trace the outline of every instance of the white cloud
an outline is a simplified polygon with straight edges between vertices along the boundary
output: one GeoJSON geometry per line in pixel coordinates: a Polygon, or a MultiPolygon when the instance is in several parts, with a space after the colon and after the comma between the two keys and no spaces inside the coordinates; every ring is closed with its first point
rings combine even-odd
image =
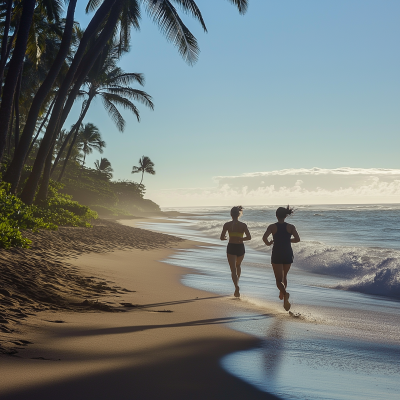
{"type": "Polygon", "coordinates": [[[369,168],[369,169],[342,167],[344,168],[328,169],[315,168],[309,169],[288,169],[276,171],[248,173],[237,176],[219,176],[214,178],[216,186],[212,188],[171,189],[149,193],[149,197],[163,206],[228,205],[239,203],[246,205],[289,203],[294,204],[364,203],[393,203],[400,202],[400,169],[369,168]]]}

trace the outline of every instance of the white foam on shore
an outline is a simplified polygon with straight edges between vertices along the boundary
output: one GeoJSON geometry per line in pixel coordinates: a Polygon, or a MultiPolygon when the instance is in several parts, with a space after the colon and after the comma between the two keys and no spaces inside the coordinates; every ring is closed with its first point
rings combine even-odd
{"type": "MultiPolygon", "coordinates": [[[[378,249],[378,255],[367,260],[368,250],[360,261],[356,256],[358,247],[327,246],[319,242],[303,242],[296,249],[296,262],[303,260],[304,264],[291,270],[289,280],[292,305],[292,314],[284,312],[266,252],[256,251],[246,246],[246,254],[242,267],[242,276],[240,280],[241,299],[232,298],[233,288],[224,248],[218,240],[222,221],[215,223],[213,236],[209,231],[208,220],[202,234],[193,230],[193,222],[182,224],[152,224],[153,229],[196,239],[204,238],[213,245],[183,250],[164,261],[168,263],[193,269],[197,273],[188,273],[182,277],[182,284],[221,295],[221,304],[227,301],[240,307],[233,313],[229,327],[260,338],[259,348],[226,356],[221,362],[225,370],[262,390],[286,399],[339,400],[374,400],[378,398],[393,400],[398,398],[398,385],[400,346],[400,303],[392,299],[366,295],[361,293],[333,289],[344,282],[355,284],[370,274],[379,273],[376,259],[383,258],[383,249],[378,249]],[[339,274],[341,283],[335,277],[339,274]]],[[[394,254],[397,250],[386,250],[386,256],[394,254]]],[[[386,264],[387,269],[394,266],[386,264]]],[[[390,278],[383,277],[383,282],[390,278]]]]}
{"type": "MultiPolygon", "coordinates": [[[[400,251],[395,249],[389,249],[374,247],[328,245],[318,241],[303,241],[293,246],[295,257],[294,266],[308,272],[336,277],[341,281],[334,288],[360,292],[368,294],[400,298],[400,251]]],[[[271,248],[266,247],[261,239],[266,227],[266,223],[252,222],[248,224],[252,234],[252,240],[246,245],[270,255],[271,248]]],[[[218,240],[221,230],[221,221],[217,220],[208,220],[193,222],[193,228],[207,236],[218,240]]]]}

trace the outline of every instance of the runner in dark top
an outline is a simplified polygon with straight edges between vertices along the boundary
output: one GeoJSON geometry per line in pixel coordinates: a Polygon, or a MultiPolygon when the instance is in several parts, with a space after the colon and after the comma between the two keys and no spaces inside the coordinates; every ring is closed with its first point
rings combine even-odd
{"type": "Polygon", "coordinates": [[[221,240],[227,240],[226,233],[229,235],[229,242],[227,246],[227,257],[230,267],[232,280],[235,286],[234,297],[240,297],[239,286],[238,284],[241,273],[241,263],[243,260],[245,253],[244,241],[251,240],[251,236],[246,224],[239,221],[239,219],[243,212],[243,208],[240,206],[236,206],[231,209],[231,213],[232,221],[225,223],[220,237],[221,240]]]}
{"type": "Polygon", "coordinates": [[[280,291],[279,298],[284,300],[284,307],[287,312],[290,309],[291,305],[289,301],[289,294],[286,290],[287,286],[287,275],[293,261],[293,251],[290,243],[295,243],[300,242],[300,238],[295,226],[285,222],[285,218],[293,213],[293,211],[288,205],[287,208],[279,207],[276,212],[276,216],[278,220],[276,224],[269,225],[263,237],[264,243],[268,246],[273,245],[271,258],[271,262],[274,272],[277,286],[280,291]],[[273,240],[269,241],[268,238],[272,233],[273,240]]]}

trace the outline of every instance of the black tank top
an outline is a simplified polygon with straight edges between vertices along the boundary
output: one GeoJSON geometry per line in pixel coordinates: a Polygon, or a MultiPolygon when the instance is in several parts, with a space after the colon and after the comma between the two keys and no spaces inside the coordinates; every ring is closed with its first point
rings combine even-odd
{"type": "Polygon", "coordinates": [[[282,250],[291,249],[291,233],[287,233],[287,224],[286,222],[284,223],[275,223],[276,227],[277,227],[277,231],[273,236],[274,241],[273,248],[276,250],[282,250]]]}

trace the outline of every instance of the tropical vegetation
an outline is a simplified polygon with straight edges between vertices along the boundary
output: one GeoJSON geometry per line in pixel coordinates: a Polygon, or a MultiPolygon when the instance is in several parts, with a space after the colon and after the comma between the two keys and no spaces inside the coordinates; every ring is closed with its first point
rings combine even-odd
{"type": "MultiPolygon", "coordinates": [[[[94,98],[100,97],[108,114],[121,132],[126,124],[120,110],[124,109],[136,115],[138,122],[140,116],[137,102],[153,109],[151,96],[136,87],[144,84],[143,74],[123,71],[118,65],[121,56],[130,50],[130,31],[140,28],[141,13],[144,9],[167,39],[174,44],[185,61],[189,64],[195,63],[199,53],[198,41],[183,21],[176,7],[195,18],[203,29],[207,31],[201,12],[194,0],[88,0],[85,11],[92,16],[86,28],[82,29],[76,20],[77,0],[70,0],[64,3],[59,0],[0,0],[0,84],[1,94],[0,117],[0,156],[2,191],[1,201],[20,207],[27,220],[35,222],[18,225],[14,223],[10,212],[2,215],[0,230],[10,232],[14,229],[30,229],[47,226],[39,220],[73,224],[73,217],[68,221],[51,217],[54,209],[76,210],[70,204],[71,199],[61,196],[61,192],[71,190],[74,200],[78,200],[78,186],[84,186],[100,193],[114,192],[115,202],[109,207],[114,207],[122,198],[126,199],[134,193],[144,193],[142,182],[144,173],[151,173],[151,166],[146,169],[141,164],[135,172],[142,172],[141,183],[111,181],[111,165],[99,162],[95,170],[85,166],[86,155],[93,149],[103,150],[99,137],[84,137],[85,129],[90,130],[90,124],[85,118],[94,98]],[[69,130],[64,126],[75,102],[81,102],[81,111],[76,121],[69,130]],[[78,172],[81,179],[73,181],[72,171],[78,172]],[[55,178],[65,186],[58,186],[53,182],[55,178]]],[[[246,12],[248,0],[229,0],[242,13],[246,12]]],[[[10,245],[23,244],[17,237],[4,242],[10,245]]]]}

